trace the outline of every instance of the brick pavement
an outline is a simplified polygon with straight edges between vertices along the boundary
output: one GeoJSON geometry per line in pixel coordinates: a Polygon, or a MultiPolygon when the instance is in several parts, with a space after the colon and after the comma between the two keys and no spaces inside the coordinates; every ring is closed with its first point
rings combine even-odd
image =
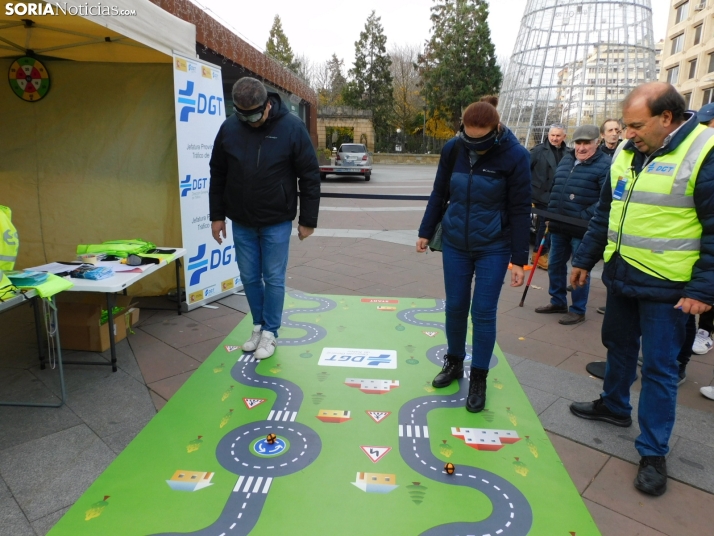
{"type": "MultiPolygon", "coordinates": [[[[605,424],[581,421],[566,411],[569,400],[596,398],[602,383],[588,376],[583,365],[606,356],[598,336],[602,318],[594,309],[604,303],[604,289],[599,279],[593,279],[586,322],[575,326],[560,326],[555,315],[536,315],[532,309],[547,302],[547,275],[538,271],[524,308],[517,307],[522,290],[505,286],[499,303],[498,342],[514,369],[603,536],[707,534],[714,525],[714,403],[700,396],[699,387],[713,382],[714,354],[692,357],[687,381],[679,390],[678,417],[668,461],[672,475],[668,493],[658,499],[642,495],[632,487],[637,458],[633,443],[637,428],[615,430],[605,424]]],[[[67,366],[65,374],[69,392],[67,405],[59,410],[0,407],[0,536],[43,535],[163,405],[248,311],[244,297],[233,296],[221,301],[217,309],[200,308],[178,318],[172,311],[142,311],[141,321],[129,339],[119,344],[119,371],[113,375],[108,368],[67,366]]],[[[394,201],[323,199],[319,233],[302,243],[292,237],[287,286],[306,292],[351,295],[444,298],[440,254],[416,255],[412,242],[422,214],[419,210],[368,210],[419,206],[416,202],[394,201]]],[[[47,400],[57,396],[56,373],[36,367],[31,310],[26,306],[17,314],[0,316],[0,337],[10,343],[0,358],[0,398],[31,394],[47,400]]],[[[428,194],[428,170],[402,168],[396,174],[387,167],[376,168],[370,185],[344,180],[327,182],[323,190],[428,194]],[[398,177],[398,182],[386,182],[389,175],[398,177]]],[[[170,306],[161,298],[141,300],[143,305],[170,306]]],[[[72,359],[108,358],[73,351],[72,359]]]]}

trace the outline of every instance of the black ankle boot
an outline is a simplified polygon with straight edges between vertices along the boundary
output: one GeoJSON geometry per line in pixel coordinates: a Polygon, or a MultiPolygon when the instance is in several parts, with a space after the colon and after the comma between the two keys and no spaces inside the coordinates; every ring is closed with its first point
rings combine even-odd
{"type": "Polygon", "coordinates": [[[470,374],[470,379],[469,390],[466,402],[466,409],[470,412],[475,413],[480,412],[485,408],[486,394],[486,381],[489,370],[485,370],[472,368],[470,374]]]}
{"type": "Polygon", "coordinates": [[[461,358],[447,354],[444,357],[444,364],[442,370],[435,378],[432,383],[432,386],[436,388],[441,388],[449,386],[453,380],[463,377],[463,363],[464,359],[462,356],[461,358]]]}

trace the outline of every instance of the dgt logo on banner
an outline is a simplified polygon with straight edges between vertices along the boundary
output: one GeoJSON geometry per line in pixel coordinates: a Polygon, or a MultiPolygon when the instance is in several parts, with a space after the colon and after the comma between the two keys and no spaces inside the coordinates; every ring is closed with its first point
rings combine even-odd
{"type": "Polygon", "coordinates": [[[318,365],[357,368],[392,369],[397,369],[397,352],[393,350],[367,349],[335,348],[323,348],[318,365]]]}

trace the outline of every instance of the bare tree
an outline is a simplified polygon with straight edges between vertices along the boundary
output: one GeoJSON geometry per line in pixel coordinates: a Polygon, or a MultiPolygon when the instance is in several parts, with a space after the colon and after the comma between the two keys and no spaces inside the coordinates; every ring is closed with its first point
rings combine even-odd
{"type": "Polygon", "coordinates": [[[388,51],[392,61],[390,69],[393,81],[394,109],[394,116],[395,126],[402,129],[408,133],[412,133],[416,127],[421,126],[424,101],[420,93],[420,78],[416,63],[421,51],[419,45],[411,44],[395,45],[388,51]]]}

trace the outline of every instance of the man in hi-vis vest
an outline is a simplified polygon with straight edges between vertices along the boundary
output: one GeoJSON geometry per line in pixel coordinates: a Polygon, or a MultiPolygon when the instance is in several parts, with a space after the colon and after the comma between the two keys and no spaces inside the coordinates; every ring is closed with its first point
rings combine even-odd
{"type": "Polygon", "coordinates": [[[641,432],[634,444],[641,458],[634,486],[641,491],[656,496],[665,493],[667,484],[666,453],[675,418],[678,375],[677,357],[685,338],[685,326],[689,314],[697,314],[710,310],[714,299],[714,129],[699,124],[695,113],[685,111],[685,102],[671,84],[655,82],[638,86],[623,101],[623,118],[626,128],[625,141],[619,145],[601,193],[598,208],[572,264],[571,285],[581,287],[596,263],[604,257],[603,281],[607,288],[606,310],[602,330],[602,341],[607,350],[607,361],[603,392],[595,402],[576,402],[570,406],[572,413],[582,418],[598,420],[625,427],[631,425],[630,388],[635,379],[641,336],[644,361],[641,369],[642,381],[638,410],[638,419],[641,432]]]}

